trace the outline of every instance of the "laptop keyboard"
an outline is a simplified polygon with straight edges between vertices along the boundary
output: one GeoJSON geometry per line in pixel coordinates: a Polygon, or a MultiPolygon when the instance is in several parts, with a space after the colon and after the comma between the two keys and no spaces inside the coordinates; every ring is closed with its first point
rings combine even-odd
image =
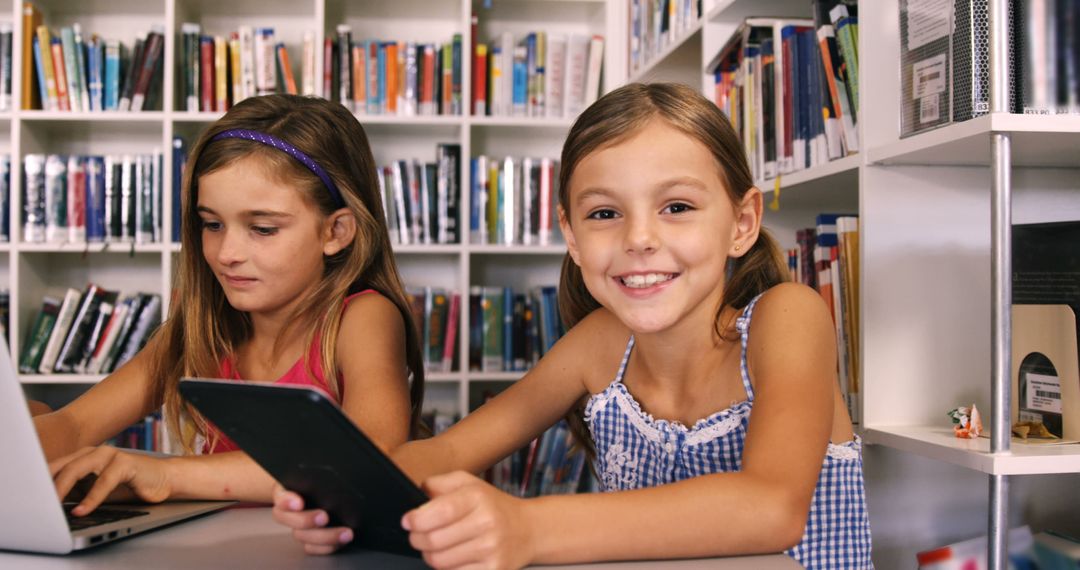
{"type": "Polygon", "coordinates": [[[118,509],[104,509],[100,508],[87,515],[80,517],[74,516],[69,512],[74,505],[69,506],[65,505],[65,513],[70,529],[74,531],[91,527],[146,515],[150,514],[145,511],[118,509]]]}

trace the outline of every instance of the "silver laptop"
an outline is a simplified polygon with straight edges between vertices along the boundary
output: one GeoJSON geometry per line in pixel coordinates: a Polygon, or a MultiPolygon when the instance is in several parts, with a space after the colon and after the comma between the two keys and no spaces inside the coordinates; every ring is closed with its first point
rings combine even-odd
{"type": "Polygon", "coordinates": [[[153,505],[134,504],[104,505],[86,517],[68,517],[58,497],[27,406],[26,400],[5,343],[0,342],[0,435],[0,499],[0,549],[62,554],[102,544],[223,508],[235,503],[229,502],[178,502],[153,505]]]}

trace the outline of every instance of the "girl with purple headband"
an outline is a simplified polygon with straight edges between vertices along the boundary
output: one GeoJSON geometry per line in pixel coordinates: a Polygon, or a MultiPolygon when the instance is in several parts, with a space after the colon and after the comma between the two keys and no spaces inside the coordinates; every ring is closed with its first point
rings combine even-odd
{"type": "Polygon", "coordinates": [[[34,418],[60,495],[65,497],[85,475],[98,475],[73,512],[77,517],[92,512],[102,501],[134,496],[148,502],[187,498],[271,502],[274,480],[178,395],[181,377],[214,377],[242,381],[315,386],[337,401],[348,416],[384,448],[396,448],[416,432],[420,414],[424,380],[419,340],[390,247],[373,156],[361,125],[343,106],[320,99],[274,94],[242,101],[206,130],[193,147],[183,181],[180,261],[169,318],[133,359],[63,409],[34,418]],[[186,453],[182,456],[159,458],[98,445],[133,423],[162,407],[168,432],[186,453]]]}

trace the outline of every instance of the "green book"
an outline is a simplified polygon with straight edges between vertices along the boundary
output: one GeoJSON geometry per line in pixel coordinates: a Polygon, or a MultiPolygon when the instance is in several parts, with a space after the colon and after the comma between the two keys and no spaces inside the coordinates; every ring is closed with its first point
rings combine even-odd
{"type": "Polygon", "coordinates": [[[47,296],[44,299],[42,308],[35,319],[31,327],[19,359],[19,372],[30,374],[36,373],[52,330],[57,320],[60,308],[60,302],[57,298],[47,296]]]}
{"type": "Polygon", "coordinates": [[[503,330],[504,310],[503,289],[496,287],[484,287],[481,298],[483,348],[482,359],[482,371],[487,372],[498,372],[504,370],[503,330]]]}

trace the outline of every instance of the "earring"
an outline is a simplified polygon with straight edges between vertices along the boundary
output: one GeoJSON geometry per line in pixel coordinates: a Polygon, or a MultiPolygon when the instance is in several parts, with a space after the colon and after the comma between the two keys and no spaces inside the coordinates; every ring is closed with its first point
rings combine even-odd
{"type": "Polygon", "coordinates": [[[735,245],[734,246],[734,251],[740,251],[741,246],[737,244],[735,245]]]}

